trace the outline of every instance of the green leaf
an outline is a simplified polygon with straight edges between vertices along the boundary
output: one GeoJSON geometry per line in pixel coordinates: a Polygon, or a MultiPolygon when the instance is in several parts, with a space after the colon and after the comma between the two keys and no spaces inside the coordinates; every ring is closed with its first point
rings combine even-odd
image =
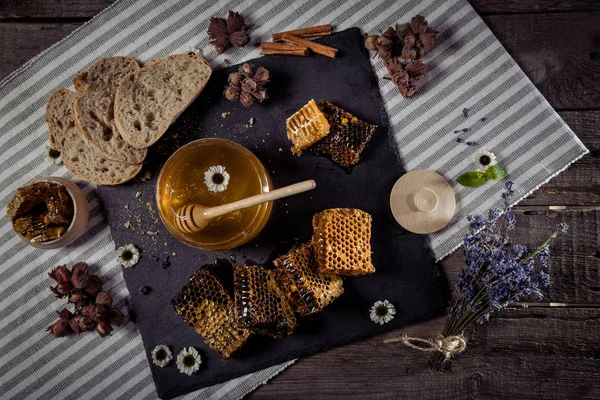
{"type": "Polygon", "coordinates": [[[506,169],[501,165],[497,164],[495,165],[490,167],[486,170],[485,175],[487,179],[496,180],[500,180],[506,177],[507,173],[506,169]]]}
{"type": "Polygon", "coordinates": [[[481,172],[477,172],[468,172],[463,174],[458,177],[456,181],[463,186],[468,187],[478,187],[482,185],[486,182],[486,175],[481,172]]]}

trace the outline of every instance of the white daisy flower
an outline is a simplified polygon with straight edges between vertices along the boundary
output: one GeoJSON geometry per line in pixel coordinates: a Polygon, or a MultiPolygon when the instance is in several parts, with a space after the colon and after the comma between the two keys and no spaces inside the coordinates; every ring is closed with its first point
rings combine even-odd
{"type": "Polygon", "coordinates": [[[201,356],[196,349],[192,347],[188,347],[187,349],[185,348],[181,351],[177,357],[177,367],[180,372],[189,375],[193,373],[198,371],[202,362],[201,356]]]}
{"type": "Polygon", "coordinates": [[[204,181],[209,191],[215,192],[221,192],[226,190],[230,179],[230,175],[226,172],[225,167],[219,165],[211,166],[204,174],[204,181]]]}
{"type": "Polygon", "coordinates": [[[152,351],[152,356],[153,364],[160,367],[164,367],[169,364],[173,357],[171,351],[168,346],[164,345],[157,345],[152,351]]]}
{"type": "Polygon", "coordinates": [[[477,169],[482,172],[485,172],[489,167],[497,164],[497,160],[495,154],[483,149],[481,149],[475,153],[477,169]]]}
{"type": "Polygon", "coordinates": [[[381,325],[387,323],[393,319],[396,312],[395,307],[387,300],[382,301],[378,301],[374,303],[370,310],[370,317],[372,321],[381,325]]]}
{"type": "Polygon", "coordinates": [[[60,151],[53,148],[48,144],[46,144],[46,159],[52,164],[60,165],[62,162],[61,153],[60,151]]]}
{"type": "Polygon", "coordinates": [[[200,55],[200,51],[197,47],[193,47],[189,46],[191,47],[187,47],[185,51],[185,54],[191,54],[200,55]]]}
{"type": "Polygon", "coordinates": [[[117,259],[120,264],[127,268],[132,266],[136,264],[139,260],[140,256],[139,250],[132,244],[127,244],[129,245],[122,246],[117,249],[117,259]]]}

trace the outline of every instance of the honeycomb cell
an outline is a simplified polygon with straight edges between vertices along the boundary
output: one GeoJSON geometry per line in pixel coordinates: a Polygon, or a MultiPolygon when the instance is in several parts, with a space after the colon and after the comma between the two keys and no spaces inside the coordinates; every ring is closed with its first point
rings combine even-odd
{"type": "Polygon", "coordinates": [[[194,328],[197,333],[201,335],[209,346],[224,357],[229,358],[231,354],[241,347],[250,335],[248,330],[239,328],[235,318],[234,302],[214,275],[205,269],[199,269],[192,278],[175,296],[171,301],[176,313],[182,317],[184,321],[194,328]]]}
{"type": "Polygon", "coordinates": [[[324,114],[317,106],[316,102],[311,99],[308,103],[286,120],[286,127],[288,139],[294,144],[291,149],[294,154],[299,155],[306,149],[327,135],[330,130],[330,126],[324,114]]]}
{"type": "Polygon", "coordinates": [[[318,271],[323,274],[333,274],[351,276],[370,274],[376,272],[371,260],[371,247],[370,243],[372,218],[370,214],[358,209],[346,208],[336,208],[326,210],[314,215],[312,223],[314,232],[313,233],[312,244],[317,264],[318,271]]]}
{"type": "Polygon", "coordinates": [[[359,161],[360,155],[370,140],[374,131],[377,126],[360,120],[351,114],[329,102],[322,100],[318,104],[319,109],[323,112],[330,126],[330,130],[329,134],[310,148],[310,151],[317,155],[325,155],[330,157],[332,161],[343,167],[349,167],[355,164],[359,161]]]}
{"type": "Polygon", "coordinates": [[[336,299],[343,293],[343,282],[341,276],[330,274],[320,274],[316,269],[316,263],[311,242],[301,246],[278,258],[274,262],[281,289],[287,294],[289,301],[300,315],[304,316],[319,312],[336,299]]]}
{"type": "Polygon", "coordinates": [[[260,266],[242,266],[234,268],[234,286],[236,315],[239,326],[250,330],[255,333],[268,335],[276,338],[290,335],[296,327],[296,319],[292,308],[278,284],[273,270],[267,270],[260,266]]]}

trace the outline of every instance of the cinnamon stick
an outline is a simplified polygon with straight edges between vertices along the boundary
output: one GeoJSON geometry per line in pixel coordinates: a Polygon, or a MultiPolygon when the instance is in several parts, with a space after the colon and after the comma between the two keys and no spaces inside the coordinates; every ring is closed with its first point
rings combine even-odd
{"type": "Polygon", "coordinates": [[[277,41],[282,40],[283,35],[287,33],[299,37],[310,37],[332,35],[332,26],[329,24],[326,25],[322,25],[282,32],[272,34],[272,40],[277,41]]]}
{"type": "Polygon", "coordinates": [[[319,54],[324,55],[331,58],[335,58],[337,53],[338,49],[318,43],[304,39],[288,33],[285,33],[282,35],[282,39],[287,42],[306,47],[312,51],[319,54]]]}
{"type": "Polygon", "coordinates": [[[308,48],[304,46],[297,46],[292,44],[284,43],[262,42],[261,45],[261,50],[284,51],[307,50],[308,50],[308,48]]]}
{"type": "Polygon", "coordinates": [[[259,53],[262,55],[280,55],[301,56],[307,56],[309,52],[308,53],[308,49],[304,48],[297,48],[299,49],[289,50],[263,50],[259,53]]]}

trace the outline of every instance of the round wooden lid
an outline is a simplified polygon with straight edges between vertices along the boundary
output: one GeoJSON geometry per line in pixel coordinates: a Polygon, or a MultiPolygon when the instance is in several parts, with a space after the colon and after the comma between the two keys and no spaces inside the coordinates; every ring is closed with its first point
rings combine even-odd
{"type": "Polygon", "coordinates": [[[393,216],[402,227],[409,231],[420,234],[425,234],[438,231],[447,225],[454,214],[456,205],[454,191],[444,177],[432,171],[426,170],[415,170],[407,173],[398,179],[392,189],[390,197],[390,205],[393,216]]]}

